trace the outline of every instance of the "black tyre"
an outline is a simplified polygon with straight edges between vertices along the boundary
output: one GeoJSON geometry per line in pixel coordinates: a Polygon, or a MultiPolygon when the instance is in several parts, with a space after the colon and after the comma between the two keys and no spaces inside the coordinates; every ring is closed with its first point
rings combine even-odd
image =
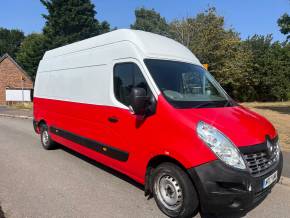
{"type": "Polygon", "coordinates": [[[55,147],[55,143],[51,138],[49,133],[48,128],[46,124],[41,124],[40,129],[40,133],[41,143],[44,149],[49,150],[54,149],[55,147]]]}
{"type": "Polygon", "coordinates": [[[153,173],[153,185],[152,189],[154,198],[160,210],[165,214],[170,217],[180,217],[185,218],[192,217],[196,215],[198,211],[199,202],[197,193],[188,175],[178,166],[172,163],[163,163],[156,168],[153,173]]]}

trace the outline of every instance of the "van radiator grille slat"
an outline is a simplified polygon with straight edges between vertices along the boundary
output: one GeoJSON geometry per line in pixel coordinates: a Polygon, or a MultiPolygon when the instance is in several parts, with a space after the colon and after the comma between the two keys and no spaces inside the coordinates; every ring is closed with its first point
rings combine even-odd
{"type": "Polygon", "coordinates": [[[261,151],[256,151],[252,153],[251,152],[247,152],[245,153],[241,150],[242,153],[245,161],[249,169],[251,174],[254,176],[258,176],[262,175],[266,173],[270,170],[273,165],[273,164],[277,162],[279,158],[279,152],[280,152],[278,144],[278,140],[275,140],[271,141],[273,148],[273,150],[270,154],[269,152],[266,145],[267,142],[263,143],[265,144],[264,149],[260,150],[261,151]]]}

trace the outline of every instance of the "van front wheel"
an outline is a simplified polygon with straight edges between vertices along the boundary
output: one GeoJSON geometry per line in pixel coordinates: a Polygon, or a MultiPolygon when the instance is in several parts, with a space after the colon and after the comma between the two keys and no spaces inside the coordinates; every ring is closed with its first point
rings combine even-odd
{"type": "Polygon", "coordinates": [[[192,217],[197,214],[199,202],[197,194],[193,185],[188,175],[181,168],[176,165],[172,163],[163,163],[156,168],[153,173],[153,195],[159,209],[169,217],[192,217]]]}
{"type": "Polygon", "coordinates": [[[48,128],[46,124],[42,124],[40,127],[40,131],[41,143],[44,149],[49,150],[53,149],[55,148],[55,144],[52,140],[49,133],[48,128]]]}

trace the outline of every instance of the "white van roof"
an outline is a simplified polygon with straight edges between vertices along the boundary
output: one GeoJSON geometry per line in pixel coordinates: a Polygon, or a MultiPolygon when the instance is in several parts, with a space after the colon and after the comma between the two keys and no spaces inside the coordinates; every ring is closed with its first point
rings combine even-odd
{"type": "Polygon", "coordinates": [[[201,65],[197,58],[191,53],[191,51],[181,44],[173,40],[163,36],[143,31],[127,29],[120,29],[84,40],[51,50],[46,52],[43,58],[43,60],[51,59],[55,57],[77,52],[103,46],[125,41],[133,43],[143,54],[145,57],[152,58],[158,58],[173,59],[182,60],[196,64],[201,65]]]}

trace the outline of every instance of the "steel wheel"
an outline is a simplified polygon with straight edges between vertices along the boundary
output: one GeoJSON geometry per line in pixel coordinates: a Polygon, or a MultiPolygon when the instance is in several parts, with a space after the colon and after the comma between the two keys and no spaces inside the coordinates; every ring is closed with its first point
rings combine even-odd
{"type": "Polygon", "coordinates": [[[157,166],[153,173],[152,184],[152,189],[154,198],[160,210],[165,214],[170,217],[186,218],[195,216],[198,212],[199,200],[197,194],[195,190],[194,186],[189,177],[183,169],[173,163],[166,162],[157,166]]]}
{"type": "Polygon", "coordinates": [[[49,137],[47,129],[45,129],[42,133],[42,141],[45,146],[48,146],[49,142],[49,137]]]}
{"type": "Polygon", "coordinates": [[[42,124],[40,127],[40,135],[41,143],[44,149],[48,150],[53,149],[55,148],[55,144],[53,140],[51,138],[49,133],[48,128],[46,124],[42,124]]]}
{"type": "Polygon", "coordinates": [[[177,211],[181,208],[183,201],[183,196],[181,187],[176,179],[169,175],[162,175],[157,178],[156,184],[155,182],[154,186],[155,192],[157,196],[157,197],[160,201],[167,209],[177,211]]]}

